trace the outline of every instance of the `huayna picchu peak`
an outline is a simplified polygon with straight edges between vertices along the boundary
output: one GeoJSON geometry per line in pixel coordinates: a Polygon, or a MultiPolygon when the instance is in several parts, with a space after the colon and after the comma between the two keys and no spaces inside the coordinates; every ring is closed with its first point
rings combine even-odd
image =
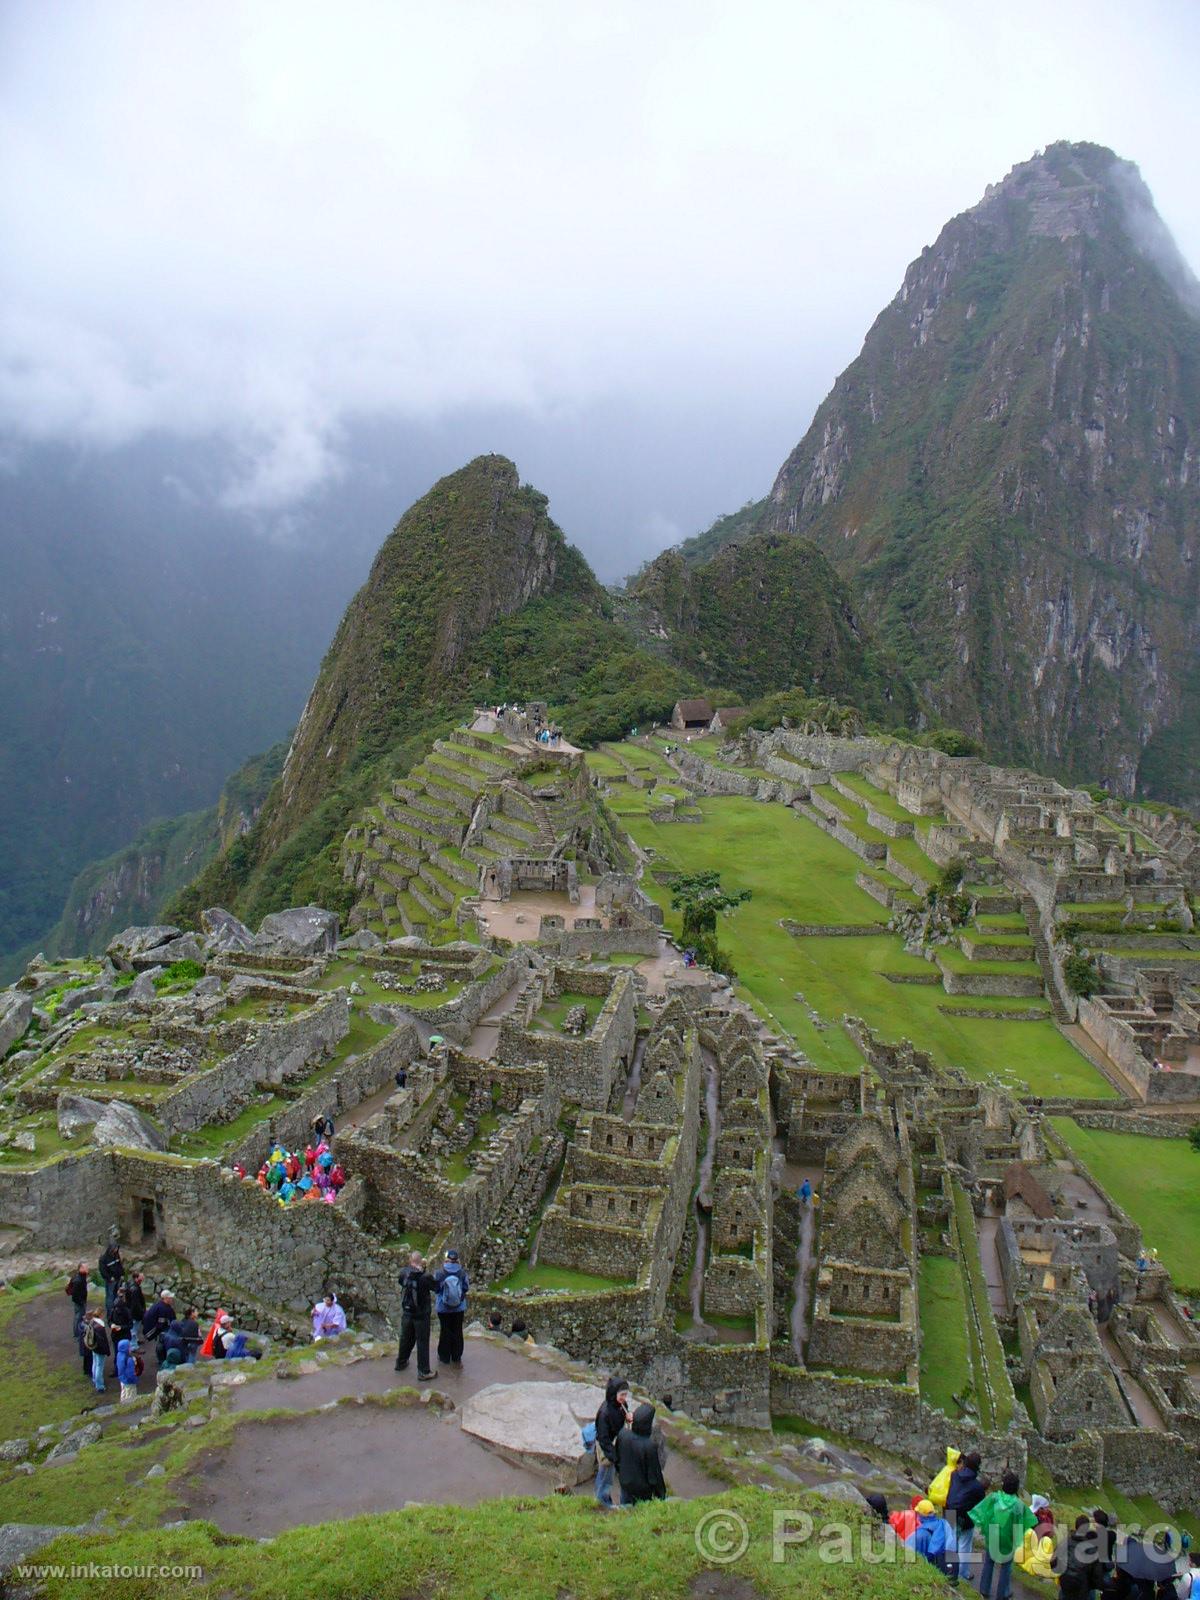
{"type": "Polygon", "coordinates": [[[1200,794],[1200,606],[1200,329],[1196,283],[1160,219],[1135,166],[1097,145],[1059,143],[1016,167],[924,249],[781,469],[766,501],[733,524],[739,538],[756,528],[803,535],[815,543],[850,586],[865,620],[895,652],[932,716],[977,735],[998,755],[1051,768],[1068,778],[1179,801],[1200,794]]]}

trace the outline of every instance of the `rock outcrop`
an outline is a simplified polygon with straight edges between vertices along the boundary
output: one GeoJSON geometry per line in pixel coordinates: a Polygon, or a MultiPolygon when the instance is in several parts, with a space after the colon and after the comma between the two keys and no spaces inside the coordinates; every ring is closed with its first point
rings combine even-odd
{"type": "Polygon", "coordinates": [[[466,1399],[460,1417],[462,1429],[505,1458],[560,1483],[572,1486],[586,1480],[594,1468],[593,1454],[582,1445],[581,1428],[593,1420],[604,1397],[603,1389],[578,1382],[524,1382],[491,1384],[466,1399]]]}
{"type": "Polygon", "coordinates": [[[336,949],[338,937],[338,919],[336,915],[317,906],[309,905],[270,914],[264,918],[252,946],[255,951],[273,955],[296,956],[312,956],[332,953],[336,949]]]}
{"type": "Polygon", "coordinates": [[[33,1015],[33,1002],[31,997],[19,991],[8,991],[0,995],[0,1058],[26,1032],[33,1015]]]}
{"type": "Polygon", "coordinates": [[[167,1148],[168,1140],[151,1120],[133,1107],[119,1100],[100,1101],[72,1093],[61,1093],[57,1103],[57,1120],[60,1136],[73,1138],[91,1128],[91,1142],[98,1147],[116,1147],[161,1152],[167,1148]]]}

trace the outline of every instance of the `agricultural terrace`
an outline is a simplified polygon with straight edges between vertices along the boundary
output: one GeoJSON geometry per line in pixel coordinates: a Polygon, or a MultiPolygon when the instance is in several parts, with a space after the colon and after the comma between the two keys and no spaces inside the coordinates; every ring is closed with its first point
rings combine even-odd
{"type": "Polygon", "coordinates": [[[1075,1156],[1080,1159],[1117,1204],[1141,1227],[1147,1248],[1155,1248],[1178,1286],[1194,1291],[1200,1290],[1200,1154],[1185,1140],[1085,1128],[1069,1117],[1051,1118],[1054,1129],[1075,1156]]]}
{"type": "MultiPolygon", "coordinates": [[[[736,968],[740,990],[763,1016],[783,1027],[816,1064],[834,1070],[858,1070],[859,1054],[838,1024],[844,1014],[858,1015],[889,1042],[906,1037],[943,1065],[954,1065],[980,1081],[995,1076],[1015,1092],[1108,1099],[1114,1093],[1102,1075],[1057,1029],[1047,1013],[1045,1021],[1012,1021],[963,1015],[974,1008],[1027,1010],[1029,1003],[1000,998],[983,1001],[946,995],[933,965],[906,953],[899,935],[793,937],[781,926],[781,918],[814,925],[879,926],[888,914],[854,882],[864,863],[846,847],[788,807],[737,797],[708,797],[697,801],[700,822],[656,823],[649,818],[646,790],[628,790],[610,803],[638,845],[654,853],[653,866],[685,872],[719,870],[726,888],[750,888],[753,898],[721,921],[718,936],[736,968]],[[891,976],[925,981],[892,982],[891,976]]],[[[646,772],[671,772],[664,760],[643,746],[621,746],[646,772]]],[[[679,929],[680,918],[670,910],[670,890],[649,871],[644,886],[666,908],[669,926],[679,929]]]]}

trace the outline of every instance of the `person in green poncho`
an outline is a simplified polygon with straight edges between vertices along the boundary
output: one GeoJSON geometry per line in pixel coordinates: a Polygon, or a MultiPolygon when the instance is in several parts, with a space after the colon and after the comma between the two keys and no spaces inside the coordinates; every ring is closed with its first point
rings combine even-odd
{"type": "Polygon", "coordinates": [[[979,1593],[987,1600],[991,1600],[993,1573],[996,1578],[995,1600],[1009,1600],[1012,1590],[1012,1567],[1015,1554],[1022,1547],[1025,1531],[1036,1526],[1036,1516],[1019,1496],[1019,1477],[1009,1470],[1003,1476],[1000,1490],[991,1492],[969,1514],[972,1522],[982,1535],[984,1553],[979,1582],[979,1593]]]}

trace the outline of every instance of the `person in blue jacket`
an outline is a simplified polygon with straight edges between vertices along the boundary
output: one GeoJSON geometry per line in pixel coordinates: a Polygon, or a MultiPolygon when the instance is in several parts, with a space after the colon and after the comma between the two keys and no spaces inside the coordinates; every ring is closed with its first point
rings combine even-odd
{"type": "Polygon", "coordinates": [[[116,1374],[120,1384],[120,1400],[123,1404],[137,1400],[137,1375],[132,1342],[126,1330],[126,1336],[121,1338],[117,1343],[115,1360],[116,1374]]]}
{"type": "Polygon", "coordinates": [[[947,1561],[946,1554],[949,1532],[946,1524],[930,1500],[924,1499],[917,1504],[917,1526],[904,1542],[907,1548],[922,1556],[940,1571],[947,1572],[947,1561]]]}
{"type": "Polygon", "coordinates": [[[463,1333],[469,1283],[467,1274],[461,1263],[456,1248],[446,1251],[445,1263],[433,1276],[437,1290],[436,1309],[439,1320],[438,1360],[440,1364],[461,1368],[464,1344],[463,1333]]]}

